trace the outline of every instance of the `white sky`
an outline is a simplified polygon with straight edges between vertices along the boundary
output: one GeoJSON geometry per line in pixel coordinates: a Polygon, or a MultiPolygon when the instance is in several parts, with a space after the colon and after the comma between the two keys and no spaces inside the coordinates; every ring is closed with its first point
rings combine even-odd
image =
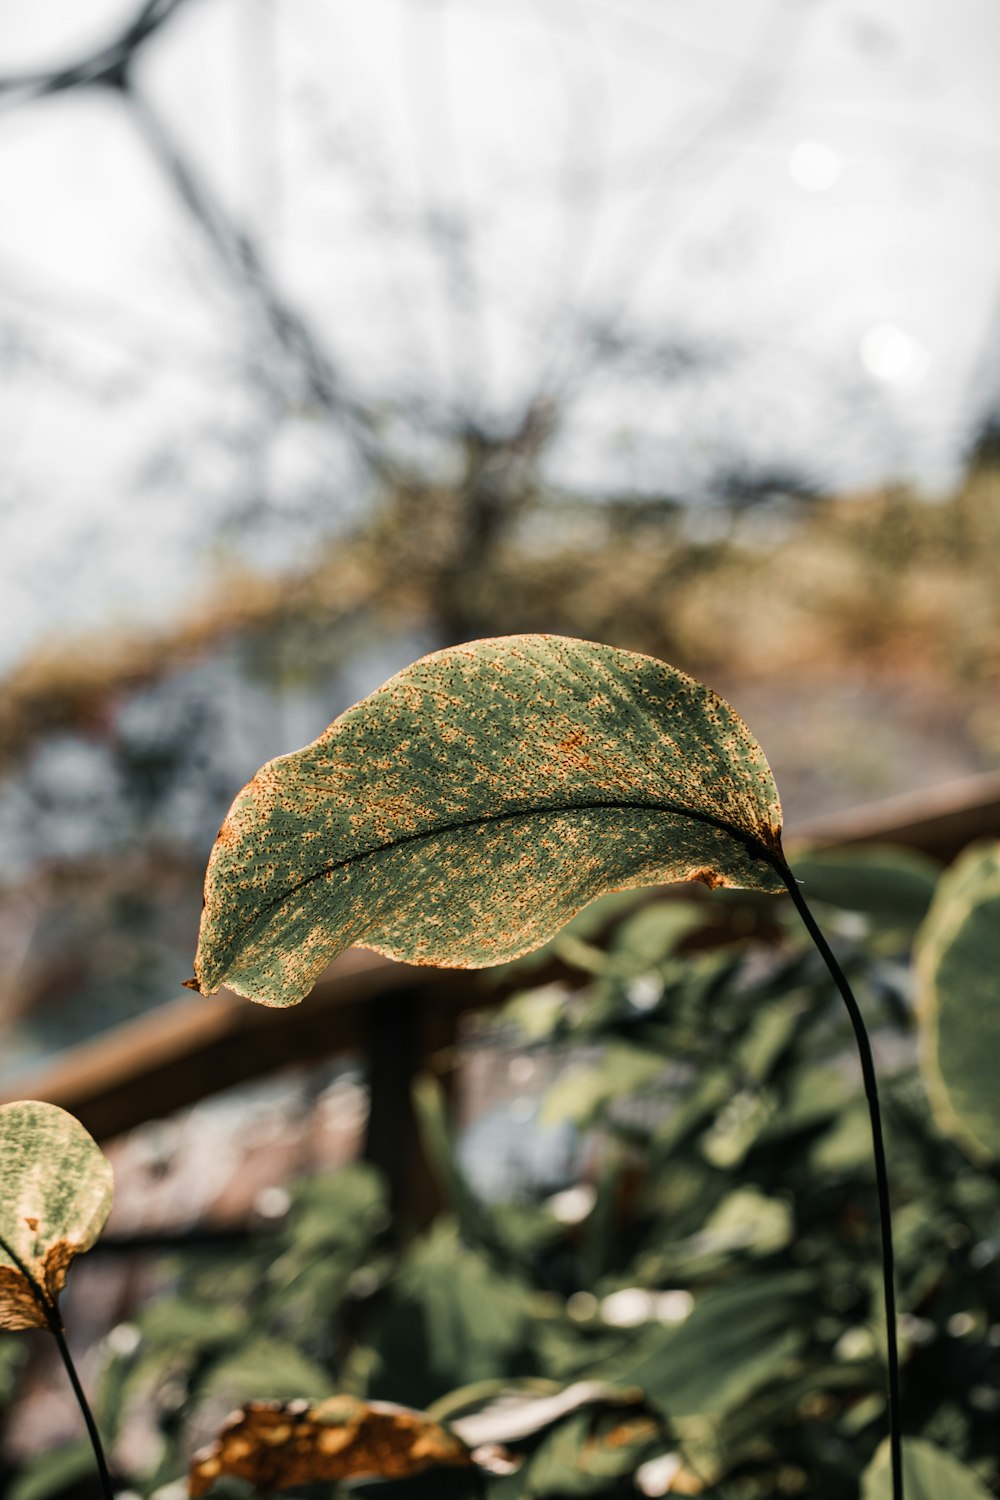
{"type": "MultiPolygon", "coordinates": [[[[188,0],[142,56],[138,85],[229,210],[251,229],[282,292],[312,319],[353,391],[377,404],[426,408],[425,453],[437,459],[434,413],[459,410],[483,422],[510,420],[533,394],[556,394],[564,414],[550,472],[587,490],[702,492],[722,455],[801,464],[826,482],[851,485],[894,474],[937,487],[953,476],[991,340],[1000,290],[1000,7],[984,0],[536,0],[188,0]],[[712,353],[712,366],[686,379],[668,378],[663,357],[679,344],[712,353]],[[594,350],[596,329],[622,349],[612,360],[594,350]]],[[[298,559],[366,496],[345,444],[296,399],[276,400],[245,374],[256,345],[245,302],[182,207],[120,100],[83,92],[3,107],[0,123],[0,326],[5,396],[0,418],[0,568],[5,609],[0,670],[49,633],[169,615],[209,581],[219,556],[236,551],[273,566],[298,559]]],[[[0,11],[0,73],[69,61],[131,16],[138,0],[36,0],[0,11]]]]}

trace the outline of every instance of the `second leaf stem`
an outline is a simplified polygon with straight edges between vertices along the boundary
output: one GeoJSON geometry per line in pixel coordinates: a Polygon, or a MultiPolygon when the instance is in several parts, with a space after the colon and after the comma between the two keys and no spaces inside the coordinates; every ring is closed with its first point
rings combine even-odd
{"type": "Polygon", "coordinates": [[[25,1278],[54,1338],[90,1438],[105,1500],[114,1500],[114,1491],[104,1452],[99,1430],[83,1389],[67,1343],[59,1311],[15,1250],[0,1236],[0,1247],[25,1278]]]}
{"type": "Polygon", "coordinates": [[[904,1500],[902,1449],[901,1400],[894,1280],[894,1260],[889,1185],[876,1074],[868,1033],[856,999],[848,981],[805,900],[797,881],[787,866],[777,866],[804,924],[827,967],[845,1003],[854,1033],[860,1060],[870,1118],[882,1247],[882,1272],[886,1325],[889,1427],[892,1485],[892,1500],[904,1500]]]}

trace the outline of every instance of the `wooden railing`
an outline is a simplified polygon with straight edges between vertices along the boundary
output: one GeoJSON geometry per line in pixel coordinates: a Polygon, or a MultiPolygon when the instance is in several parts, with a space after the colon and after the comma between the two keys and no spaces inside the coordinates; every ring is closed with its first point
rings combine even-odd
{"type": "MultiPolygon", "coordinates": [[[[340,955],[302,1005],[280,1010],[256,1005],[225,991],[211,998],[184,996],[67,1052],[38,1071],[11,1079],[0,1092],[0,1103],[15,1098],[41,1098],[68,1108],[102,1141],[149,1120],[162,1118],[209,1095],[279,1070],[354,1051],[365,1057],[371,1095],[366,1155],[389,1173],[398,1203],[420,1196],[422,1169],[399,1144],[415,1138],[408,1083],[428,1057],[452,1045],[461,1013],[499,1003],[508,991],[503,984],[486,986],[474,973],[403,966],[360,949],[340,955]]],[[[839,845],[878,842],[900,843],[947,861],[978,836],[1000,837],[1000,775],[995,773],[821,819],[791,829],[787,840],[839,845]]]]}

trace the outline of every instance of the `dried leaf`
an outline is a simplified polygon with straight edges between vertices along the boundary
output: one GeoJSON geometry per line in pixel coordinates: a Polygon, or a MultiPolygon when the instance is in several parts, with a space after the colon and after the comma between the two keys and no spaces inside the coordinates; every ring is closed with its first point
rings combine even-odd
{"type": "Polygon", "coordinates": [[[314,1404],[305,1400],[249,1403],[227,1419],[214,1442],[194,1455],[189,1472],[189,1492],[193,1500],[207,1493],[219,1478],[226,1475],[247,1480],[264,1492],[315,1482],[365,1478],[397,1479],[412,1476],[434,1466],[467,1467],[480,1463],[492,1472],[511,1472],[511,1460],[500,1448],[473,1454],[465,1443],[424,1413],[388,1403],[363,1401],[350,1395],[336,1395],[314,1404]]]}
{"type": "Polygon", "coordinates": [[[73,1116],[54,1105],[36,1101],[20,1101],[0,1106],[0,1238],[13,1254],[0,1247],[0,1328],[46,1327],[46,1318],[20,1262],[54,1308],[73,1258],[96,1242],[110,1211],[113,1191],[113,1169],[89,1134],[73,1116]]]}
{"type": "Polygon", "coordinates": [[[779,799],[764,754],[736,713],[711,690],[652,658],[559,636],[512,636],[450,648],[416,662],[340,717],[311,746],[266,764],[236,799],[220,831],[207,871],[204,911],[192,985],[208,995],[224,984],[266,1004],[286,1005],[303,998],[331,958],[353,942],[410,963],[477,968],[518,957],[545,942],[581,907],[608,891],[683,879],[775,892],[783,889],[779,799]]]}

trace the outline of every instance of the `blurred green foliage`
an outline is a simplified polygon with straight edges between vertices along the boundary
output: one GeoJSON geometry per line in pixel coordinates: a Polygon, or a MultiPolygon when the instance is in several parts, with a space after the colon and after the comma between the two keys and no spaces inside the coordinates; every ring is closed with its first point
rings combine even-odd
{"type": "MultiPolygon", "coordinates": [[[[533,1497],[701,1494],[716,1500],[765,1500],[798,1493],[812,1500],[854,1500],[887,1494],[879,1236],[868,1120],[848,1024],[825,969],[783,901],[720,894],[703,900],[619,896],[582,914],[542,955],[562,964],[559,982],[533,958],[509,967],[523,987],[492,1017],[484,1044],[559,1058],[561,1070],[543,1105],[546,1118],[571,1121],[581,1137],[581,1180],[547,1200],[485,1203],[461,1170],[441,1086],[429,1076],[417,1084],[418,1118],[448,1206],[424,1233],[410,1234],[390,1219],[383,1184],[365,1164],[298,1183],[283,1226],[237,1254],[193,1254],[175,1265],[170,1291],[137,1313],[134,1337],[110,1339],[98,1404],[111,1445],[141,1418],[150,1432],[146,1467],[122,1476],[144,1497],[182,1477],[191,1452],[241,1399],[349,1392],[416,1405],[458,1425],[515,1389],[539,1415],[509,1442],[523,1460],[516,1476],[443,1473],[377,1487],[390,1500],[529,1500],[533,1497]],[[546,1401],[579,1381],[598,1383],[556,1415],[546,1401]]],[[[1000,1174],[996,1162],[969,1158],[935,1123],[919,1073],[910,947],[935,890],[935,867],[911,855],[887,851],[807,855],[792,860],[855,988],[873,1036],[883,1087],[897,1245],[905,1415],[913,1500],[945,1474],[956,1496],[1000,1494],[1000,1174]]],[[[234,1481],[220,1495],[248,1494],[234,1481]]]]}
{"type": "Polygon", "coordinates": [[[969,848],[942,879],[920,939],[917,964],[923,1037],[922,1058],[928,1092],[942,1129],[956,1136],[970,1154],[989,1162],[1000,1154],[1000,1116],[997,1063],[1000,1052],[1000,1008],[997,1004],[997,975],[1000,970],[1000,842],[986,840],[969,848]]]}

